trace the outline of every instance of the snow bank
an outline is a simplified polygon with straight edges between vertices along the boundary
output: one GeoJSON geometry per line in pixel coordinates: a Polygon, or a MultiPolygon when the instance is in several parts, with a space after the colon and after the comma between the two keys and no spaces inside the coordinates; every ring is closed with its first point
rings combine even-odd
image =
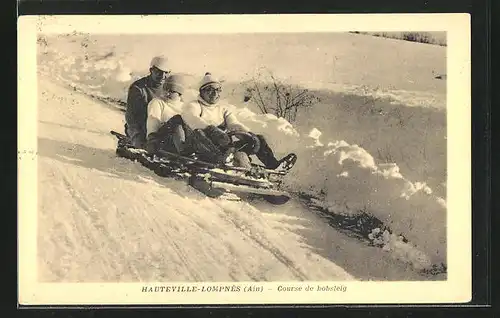
{"type": "Polygon", "coordinates": [[[441,110],[446,109],[446,98],[445,94],[439,94],[435,92],[418,91],[414,91],[406,89],[386,88],[377,86],[375,87],[368,87],[367,85],[338,83],[311,83],[307,81],[297,83],[300,85],[315,90],[326,90],[341,93],[359,96],[370,97],[376,99],[383,99],[394,105],[404,105],[408,107],[426,107],[441,110]]]}
{"type": "MultiPolygon", "coordinates": [[[[269,115],[249,115],[249,110],[245,109],[238,113],[240,119],[253,130],[266,136],[271,146],[280,157],[289,152],[296,152],[299,158],[295,167],[286,178],[286,184],[291,190],[305,192],[324,200],[332,213],[343,214],[356,214],[366,212],[372,214],[390,227],[396,236],[401,234],[430,258],[426,262],[430,264],[446,263],[446,205],[444,199],[434,196],[431,189],[424,183],[407,180],[400,173],[397,164],[383,165],[376,165],[373,157],[364,149],[356,145],[352,145],[342,140],[322,140],[320,131],[314,128],[308,134],[300,135],[286,120],[269,115]]],[[[397,241],[391,240],[391,244],[397,241]]]]}
{"type": "MultiPolygon", "coordinates": [[[[446,204],[443,198],[433,195],[432,190],[425,183],[408,181],[400,172],[397,164],[385,165],[377,165],[371,154],[357,145],[329,137],[324,137],[318,129],[310,126],[307,133],[301,133],[287,121],[272,115],[255,114],[248,108],[233,107],[240,120],[252,130],[267,137],[269,143],[279,157],[291,152],[297,153],[299,159],[295,167],[286,178],[286,186],[294,191],[312,194],[324,202],[332,213],[343,214],[371,213],[391,228],[394,236],[383,239],[386,248],[405,252],[399,247],[402,243],[397,239],[399,234],[404,235],[420,254],[412,256],[422,268],[426,268],[434,264],[446,263],[446,204]]],[[[39,57],[39,71],[59,81],[96,95],[125,100],[129,84],[148,71],[125,65],[121,56],[112,52],[105,54],[70,55],[42,45],[39,57]]],[[[196,91],[191,88],[189,95],[196,95],[196,91]]],[[[379,238],[375,232],[374,237],[379,238]]]]}

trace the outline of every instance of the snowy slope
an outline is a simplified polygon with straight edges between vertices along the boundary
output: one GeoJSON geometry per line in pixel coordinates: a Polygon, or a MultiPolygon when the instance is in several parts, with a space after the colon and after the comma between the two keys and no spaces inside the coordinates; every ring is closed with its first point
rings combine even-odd
{"type": "Polygon", "coordinates": [[[39,277],[41,281],[89,282],[160,281],[329,280],[375,279],[380,280],[426,279],[402,261],[400,256],[368,245],[335,230],[296,200],[282,207],[275,207],[263,202],[238,202],[209,199],[179,181],[160,178],[140,165],[114,156],[115,139],[107,132],[112,129],[122,131],[123,114],[97,101],[56,84],[49,78],[40,75],[38,108],[39,198],[38,243],[39,277]]]}
{"type": "Polygon", "coordinates": [[[198,76],[209,70],[222,77],[228,82],[239,83],[257,74],[263,67],[271,69],[277,78],[314,88],[332,88],[336,90],[391,97],[406,105],[416,104],[444,109],[446,105],[446,81],[433,80],[436,75],[446,73],[446,47],[340,32],[336,33],[311,33],[306,35],[302,33],[282,34],[278,33],[262,34],[241,33],[229,34],[130,34],[118,36],[114,34],[90,34],[48,35],[44,37],[49,55],[56,55],[54,67],[69,71],[75,67],[81,67],[82,72],[73,75],[74,81],[83,84],[91,83],[95,85],[102,84],[108,94],[120,97],[127,92],[120,86],[110,85],[108,80],[111,75],[121,82],[128,82],[134,77],[147,73],[151,56],[164,53],[170,60],[173,70],[198,76]]]}

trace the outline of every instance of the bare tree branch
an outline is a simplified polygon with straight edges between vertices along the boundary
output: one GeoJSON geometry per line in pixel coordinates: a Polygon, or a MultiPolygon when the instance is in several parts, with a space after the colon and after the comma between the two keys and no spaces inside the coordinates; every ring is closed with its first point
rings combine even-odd
{"type": "Polygon", "coordinates": [[[258,105],[264,113],[267,113],[266,105],[264,101],[261,93],[257,83],[254,80],[254,83],[256,90],[257,91],[260,104],[261,105],[258,105]]]}
{"type": "Polygon", "coordinates": [[[259,72],[257,76],[253,78],[253,87],[247,89],[254,101],[257,105],[263,114],[271,113],[279,117],[284,118],[291,122],[295,120],[300,109],[311,107],[314,104],[320,100],[306,89],[302,89],[297,86],[283,83],[275,77],[271,71],[267,70],[268,75],[271,81],[261,79],[262,74],[259,72]]]}
{"type": "Polygon", "coordinates": [[[276,82],[276,81],[275,77],[271,74],[270,76],[272,80],[273,86],[275,90],[275,94],[277,101],[277,105],[278,109],[282,110],[282,107],[280,95],[280,91],[276,82]]]}

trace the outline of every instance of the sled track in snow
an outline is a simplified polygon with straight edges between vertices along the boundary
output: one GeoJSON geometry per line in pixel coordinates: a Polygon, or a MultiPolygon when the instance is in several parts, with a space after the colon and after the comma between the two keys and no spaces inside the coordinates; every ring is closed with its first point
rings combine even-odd
{"type": "MultiPolygon", "coordinates": [[[[246,228],[251,229],[251,226],[246,226],[244,221],[236,222],[237,219],[230,216],[225,209],[223,209],[227,216],[226,220],[230,222],[244,235],[250,239],[265,250],[269,252],[275,258],[289,269],[293,274],[297,278],[302,281],[307,280],[307,276],[301,270],[297,268],[292,260],[287,257],[277,248],[270,242],[262,239],[262,236],[256,234],[258,233],[250,230],[246,232],[246,228]]],[[[251,209],[255,209],[253,205],[251,209]]]]}
{"type": "Polygon", "coordinates": [[[162,224],[157,222],[147,213],[142,214],[147,218],[148,222],[147,223],[154,227],[162,236],[166,241],[164,242],[173,248],[176,254],[179,258],[188,271],[191,277],[196,281],[203,281],[202,277],[198,271],[196,271],[196,266],[192,266],[191,262],[188,256],[174,239],[169,235],[168,231],[165,231],[163,227],[159,225],[162,224]]]}
{"type": "MultiPolygon", "coordinates": [[[[113,247],[109,250],[119,253],[119,258],[126,258],[126,255],[122,251],[119,244],[108,231],[106,226],[102,224],[102,221],[95,215],[98,211],[93,208],[85,201],[84,196],[80,195],[78,191],[74,189],[70,181],[62,171],[62,181],[69,193],[86,217],[80,217],[73,215],[75,226],[80,237],[84,238],[83,243],[86,247],[91,248],[98,245],[103,240],[98,237],[100,236],[93,233],[99,233],[106,239],[107,245],[113,247]],[[87,230],[94,228],[96,231],[87,230]]],[[[133,266],[128,265],[128,269],[138,278],[141,279],[141,273],[133,266]]],[[[106,262],[108,266],[102,268],[109,268],[114,266],[105,258],[101,258],[102,261],[106,262]]],[[[112,273],[106,272],[106,276],[110,277],[112,273]]]]}

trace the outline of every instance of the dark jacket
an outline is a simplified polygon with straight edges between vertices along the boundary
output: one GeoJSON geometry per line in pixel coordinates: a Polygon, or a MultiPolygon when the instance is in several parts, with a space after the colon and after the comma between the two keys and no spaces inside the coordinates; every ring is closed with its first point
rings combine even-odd
{"type": "Polygon", "coordinates": [[[156,88],[152,85],[150,77],[146,76],[138,80],[131,84],[128,91],[126,115],[125,116],[126,121],[125,130],[126,135],[130,138],[133,145],[139,148],[144,148],[146,140],[147,107],[149,103],[153,98],[161,96],[164,91],[163,84],[156,88]]]}

